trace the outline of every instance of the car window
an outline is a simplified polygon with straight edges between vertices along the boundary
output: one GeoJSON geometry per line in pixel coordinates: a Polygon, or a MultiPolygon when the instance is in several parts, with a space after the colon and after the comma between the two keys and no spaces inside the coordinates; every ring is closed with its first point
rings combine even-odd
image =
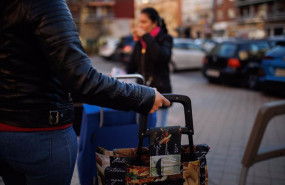
{"type": "Polygon", "coordinates": [[[187,44],[187,49],[196,50],[202,50],[202,48],[194,44],[188,43],[187,44]]]}
{"type": "Polygon", "coordinates": [[[234,56],[237,49],[237,45],[236,44],[226,43],[225,44],[221,44],[216,46],[210,53],[210,55],[216,55],[222,57],[232,57],[234,56]]]}
{"type": "Polygon", "coordinates": [[[187,47],[185,43],[174,43],[173,48],[180,49],[187,49],[187,47]]]}
{"type": "Polygon", "coordinates": [[[272,49],[267,53],[268,55],[279,56],[285,56],[285,47],[283,46],[277,46],[272,49]]]}
{"type": "Polygon", "coordinates": [[[269,44],[265,42],[253,42],[255,43],[251,43],[249,46],[249,54],[251,58],[259,58],[263,57],[265,53],[269,48],[269,44]]]}
{"type": "Polygon", "coordinates": [[[283,46],[284,48],[285,44],[285,40],[283,41],[277,41],[275,45],[276,46],[283,46]]]}
{"type": "Polygon", "coordinates": [[[285,40],[269,40],[271,47],[274,47],[278,45],[285,46],[285,40]]]}
{"type": "Polygon", "coordinates": [[[258,42],[256,43],[255,43],[259,49],[260,50],[266,50],[270,49],[270,47],[268,43],[266,42],[258,42]]]}

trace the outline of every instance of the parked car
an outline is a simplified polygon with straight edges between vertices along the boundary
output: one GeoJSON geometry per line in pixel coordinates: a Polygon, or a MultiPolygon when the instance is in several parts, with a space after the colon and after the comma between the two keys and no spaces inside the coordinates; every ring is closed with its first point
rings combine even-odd
{"type": "Polygon", "coordinates": [[[203,48],[208,52],[209,52],[219,43],[213,40],[206,40],[203,45],[203,48]]]}
{"type": "Polygon", "coordinates": [[[134,47],[136,42],[133,40],[133,36],[131,35],[126,36],[121,38],[119,43],[118,46],[117,50],[118,50],[120,61],[125,63],[129,62],[131,54],[132,54],[134,47]]]}
{"type": "Polygon", "coordinates": [[[117,48],[119,43],[119,39],[113,38],[105,38],[103,42],[102,40],[103,44],[99,47],[99,56],[104,57],[106,59],[113,59],[115,57],[117,48]]]}
{"type": "Polygon", "coordinates": [[[205,49],[208,53],[209,52],[215,47],[216,44],[217,46],[218,42],[212,39],[195,39],[194,43],[205,49]]]}
{"type": "Polygon", "coordinates": [[[261,40],[245,40],[241,41],[237,41],[223,42],[217,45],[205,58],[202,72],[209,82],[218,82],[222,81],[226,82],[237,83],[249,88],[254,89],[258,87],[258,80],[260,73],[260,67],[261,61],[266,51],[270,49],[268,42],[261,40]]]}
{"type": "Polygon", "coordinates": [[[217,43],[228,42],[233,42],[237,41],[237,38],[233,37],[213,37],[215,38],[211,39],[217,43]]]}
{"type": "Polygon", "coordinates": [[[285,36],[275,36],[273,37],[269,37],[267,40],[270,44],[272,48],[278,45],[282,45],[285,46],[285,36]]]}
{"type": "Polygon", "coordinates": [[[197,68],[201,68],[203,59],[206,55],[206,51],[201,47],[196,44],[191,40],[190,39],[174,38],[173,42],[172,57],[170,67],[172,71],[175,71],[184,69],[197,68]]]}
{"type": "Polygon", "coordinates": [[[261,89],[265,91],[275,91],[279,92],[283,91],[285,94],[285,46],[276,46],[267,52],[264,58],[263,58],[261,66],[264,72],[263,76],[259,78],[261,89]]]}

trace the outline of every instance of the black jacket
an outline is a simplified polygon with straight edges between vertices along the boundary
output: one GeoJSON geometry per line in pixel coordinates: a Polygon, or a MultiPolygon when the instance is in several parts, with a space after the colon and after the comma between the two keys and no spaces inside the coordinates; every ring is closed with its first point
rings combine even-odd
{"type": "Polygon", "coordinates": [[[80,102],[118,109],[127,110],[134,110],[141,113],[147,113],[151,109],[154,102],[155,94],[153,89],[146,87],[130,84],[123,83],[99,73],[92,67],[89,59],[82,47],[76,28],[69,10],[64,0],[17,0],[13,1],[3,0],[0,3],[0,123],[24,127],[47,127],[66,124],[73,122],[73,105],[70,94],[75,95],[80,102]]]}
{"type": "Polygon", "coordinates": [[[145,54],[142,54],[142,46],[140,42],[137,42],[134,48],[134,50],[127,68],[127,73],[137,73],[142,74],[145,78],[146,82],[150,82],[149,86],[154,87],[161,93],[171,93],[171,88],[169,70],[169,63],[171,59],[171,51],[173,43],[171,35],[166,34],[161,31],[154,39],[150,34],[145,34],[142,38],[146,43],[147,46],[145,54]]]}

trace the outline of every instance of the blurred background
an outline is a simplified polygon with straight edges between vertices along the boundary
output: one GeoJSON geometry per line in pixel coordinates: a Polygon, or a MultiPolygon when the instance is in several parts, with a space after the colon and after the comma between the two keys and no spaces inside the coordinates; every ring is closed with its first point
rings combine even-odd
{"type": "Polygon", "coordinates": [[[83,44],[87,51],[97,53],[100,45],[104,43],[107,38],[119,39],[130,34],[132,23],[136,22],[140,11],[143,7],[150,6],[156,8],[161,16],[165,19],[169,32],[173,36],[193,39],[202,43],[208,40],[218,42],[226,38],[261,39],[279,37],[284,36],[285,32],[285,1],[281,0],[68,0],[68,4],[79,32],[83,44]]]}

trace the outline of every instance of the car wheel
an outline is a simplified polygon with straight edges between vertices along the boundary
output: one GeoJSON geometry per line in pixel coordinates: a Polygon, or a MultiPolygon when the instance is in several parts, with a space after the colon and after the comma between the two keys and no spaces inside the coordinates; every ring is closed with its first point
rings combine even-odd
{"type": "Polygon", "coordinates": [[[173,73],[177,72],[177,69],[175,64],[174,61],[171,61],[169,65],[169,69],[171,73],[172,71],[173,73]]]}
{"type": "Polygon", "coordinates": [[[108,61],[112,60],[113,55],[109,56],[104,56],[103,58],[108,61]]]}
{"type": "Polygon", "coordinates": [[[245,81],[244,79],[244,84],[243,86],[249,89],[254,90],[258,90],[259,87],[258,82],[259,76],[255,73],[248,73],[246,76],[245,81]]]}
{"type": "Polygon", "coordinates": [[[208,82],[214,84],[216,84],[220,83],[219,79],[209,78],[207,78],[208,82]]]}

